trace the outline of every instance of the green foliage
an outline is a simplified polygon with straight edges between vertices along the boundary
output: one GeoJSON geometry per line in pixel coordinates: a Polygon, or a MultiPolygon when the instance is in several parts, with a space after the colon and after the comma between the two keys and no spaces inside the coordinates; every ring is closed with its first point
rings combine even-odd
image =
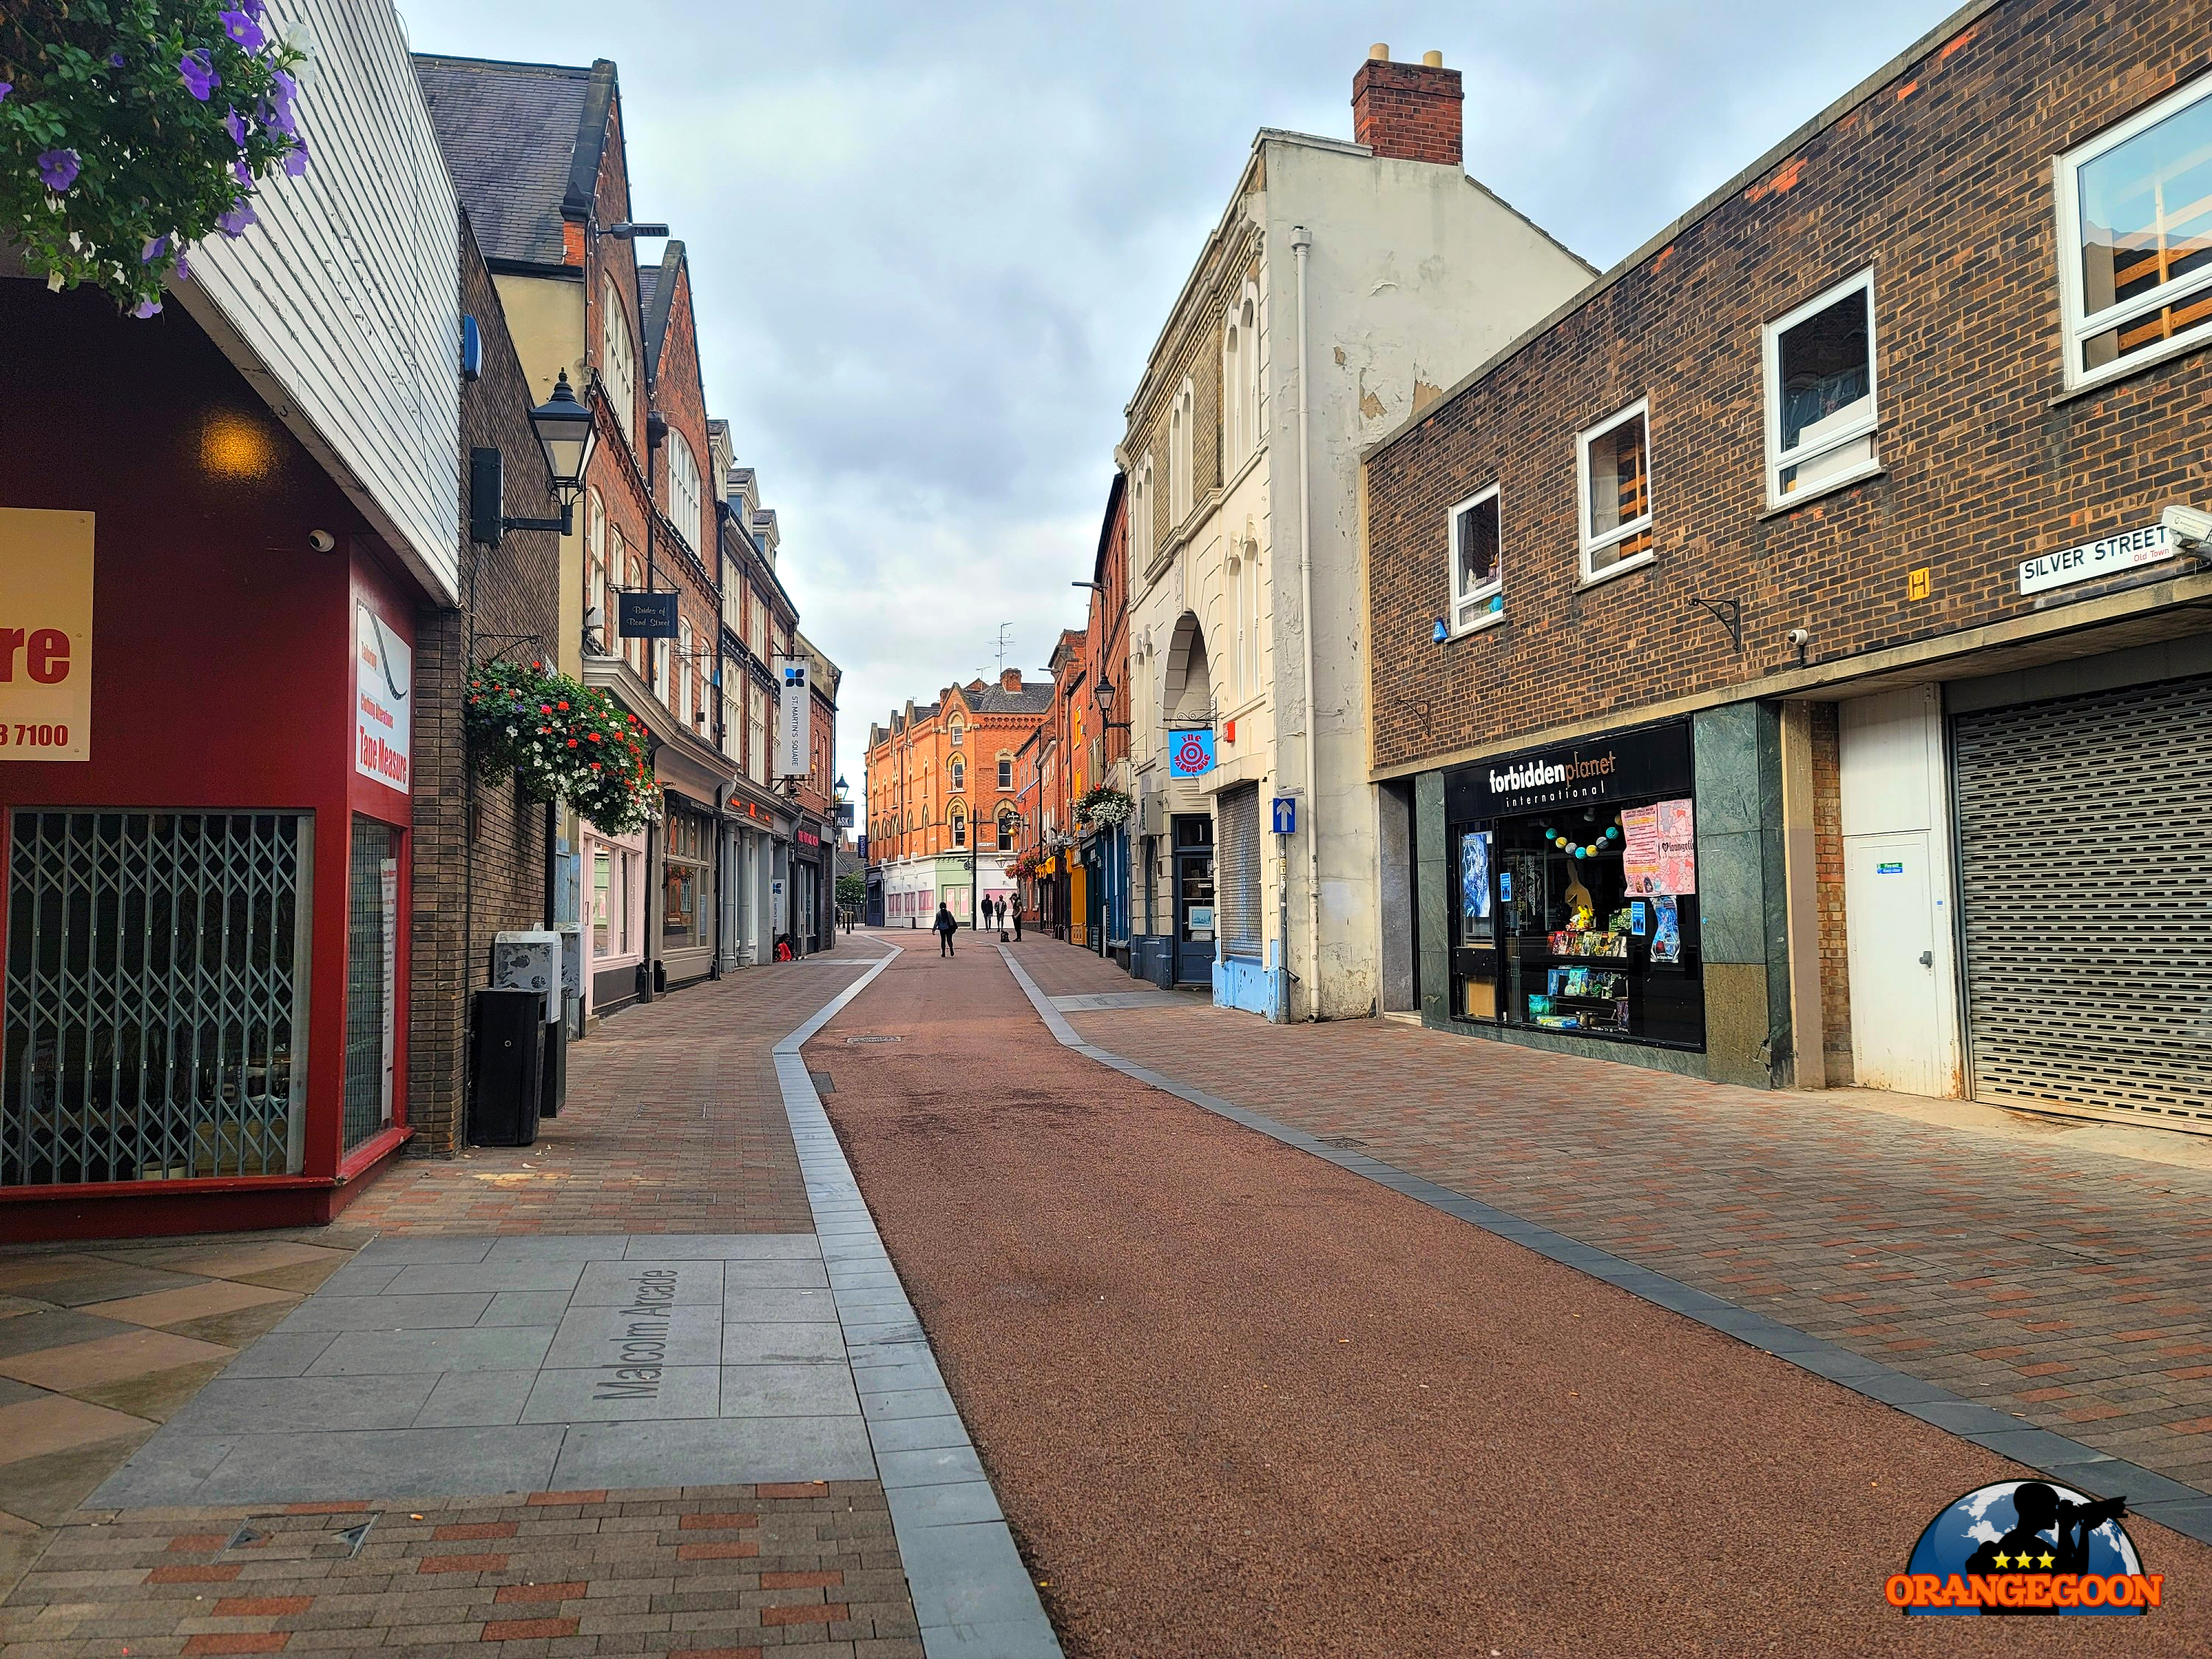
{"type": "Polygon", "coordinates": [[[625,835],[658,817],[658,789],[641,725],[605,693],[542,666],[500,661],[482,665],[472,675],[465,713],[473,763],[479,775],[494,783],[515,777],[526,794],[538,800],[568,799],[583,817],[605,832],[625,835]]]}
{"type": "Polygon", "coordinates": [[[860,873],[848,872],[838,875],[836,884],[836,902],[839,906],[856,908],[865,904],[866,897],[866,878],[860,873]]]}
{"type": "Polygon", "coordinates": [[[278,172],[304,173],[307,155],[295,107],[303,46],[275,37],[257,0],[0,0],[0,238],[19,245],[27,267],[58,289],[93,282],[141,317],[159,310],[163,282],[187,276],[185,250],[215,232],[240,236],[252,222],[255,184],[278,172]]]}

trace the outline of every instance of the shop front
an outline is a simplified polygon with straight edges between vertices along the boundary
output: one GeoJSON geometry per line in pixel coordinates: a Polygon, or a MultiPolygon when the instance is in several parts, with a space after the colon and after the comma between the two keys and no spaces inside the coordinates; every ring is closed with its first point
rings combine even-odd
{"type": "Polygon", "coordinates": [[[1455,1021],[1700,1052],[1705,1042],[1692,726],[1680,720],[1477,763],[1444,774],[1450,1014],[1455,1021]]]}
{"type": "Polygon", "coordinates": [[[708,977],[715,966],[715,858],[717,815],[707,805],[672,791],[668,792],[661,834],[660,893],[656,989],[673,988],[708,977]]]}
{"type": "Polygon", "coordinates": [[[826,874],[826,853],[819,820],[805,819],[795,828],[793,854],[793,912],[791,944],[795,956],[806,956],[824,948],[823,903],[829,887],[826,874]]]}
{"type": "Polygon", "coordinates": [[[646,960],[644,926],[647,911],[647,837],[644,830],[621,836],[607,836],[586,821],[579,826],[582,845],[586,971],[584,975],[586,1019],[601,1017],[630,1004],[638,996],[641,964],[646,960]]]}

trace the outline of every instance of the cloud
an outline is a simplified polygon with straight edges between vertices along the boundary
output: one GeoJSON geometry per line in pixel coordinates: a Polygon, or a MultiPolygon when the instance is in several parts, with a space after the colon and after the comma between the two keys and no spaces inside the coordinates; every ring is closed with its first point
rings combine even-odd
{"type": "Polygon", "coordinates": [[[1350,136],[1349,80],[1378,32],[1405,58],[1434,46],[1465,74],[1468,169],[1594,264],[1620,257],[1948,14],[1932,0],[1877,0],[1817,11],[1751,0],[1534,6],[1502,1],[1383,5],[1350,21],[1339,3],[1046,5],[745,4],[651,0],[614,9],[578,0],[399,0],[418,49],[574,63],[612,57],[620,68],[636,214],[669,222],[690,248],[708,398],[781,519],[781,570],[812,639],[845,668],[839,764],[857,788],[867,723],[995,664],[999,624],[1012,623],[1012,662],[1039,672],[1060,627],[1080,624],[1085,596],[1066,584],[1089,574],[1122,413],[1153,341],[1261,125],[1350,136]]]}

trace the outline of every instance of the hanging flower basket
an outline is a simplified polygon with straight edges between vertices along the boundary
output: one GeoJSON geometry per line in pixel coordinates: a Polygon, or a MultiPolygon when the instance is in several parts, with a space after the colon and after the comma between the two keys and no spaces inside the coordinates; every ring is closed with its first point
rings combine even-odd
{"type": "Polygon", "coordinates": [[[278,173],[304,174],[308,152],[297,120],[298,71],[308,55],[303,35],[277,37],[257,0],[9,0],[0,7],[0,239],[19,246],[27,268],[57,290],[91,281],[140,318],[159,312],[164,281],[188,277],[187,247],[216,231],[238,238],[257,218],[251,204],[258,183],[278,173]]]}
{"type": "Polygon", "coordinates": [[[1114,827],[1127,823],[1133,814],[1133,803],[1128,794],[1102,786],[1086,792],[1074,805],[1078,821],[1094,827],[1114,827]]]}
{"type": "Polygon", "coordinates": [[[659,793],[641,725],[605,693],[544,668],[542,663],[493,662],[472,674],[466,705],[466,726],[473,765],[479,776],[495,784],[513,776],[526,796],[542,801],[564,799],[596,828],[611,834],[631,833],[659,817],[659,793]]]}

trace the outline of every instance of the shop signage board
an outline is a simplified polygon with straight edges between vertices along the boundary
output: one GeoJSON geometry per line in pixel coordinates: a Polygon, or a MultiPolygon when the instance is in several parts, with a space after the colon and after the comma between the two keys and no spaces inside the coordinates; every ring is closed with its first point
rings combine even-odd
{"type": "Polygon", "coordinates": [[[1216,756],[1215,733],[1211,727],[1170,730],[1168,738],[1170,776],[1188,778],[1206,775],[1214,769],[1216,756]]]}
{"type": "Polygon", "coordinates": [[[778,698],[772,769],[775,778],[803,777],[810,771],[811,702],[806,658],[779,657],[774,662],[778,698]]]}
{"type": "Polygon", "coordinates": [[[411,784],[411,648],[364,604],[356,602],[355,764],[356,771],[404,793],[411,784]]]}
{"type": "Polygon", "coordinates": [[[1677,795],[1687,798],[1693,790],[1689,723],[1679,721],[1476,763],[1447,775],[1447,812],[1453,822],[1473,822],[1534,812],[1566,805],[1677,795]]]}
{"type": "Polygon", "coordinates": [[[674,591],[622,591],[617,595],[617,632],[622,637],[675,640],[678,634],[678,595],[674,591]]]}
{"type": "Polygon", "coordinates": [[[2162,523],[2156,523],[2072,548],[2046,554],[2020,563],[2020,592],[2023,596],[2121,574],[2127,570],[2168,560],[2179,553],[2162,523]]]}
{"type": "Polygon", "coordinates": [[[88,761],[90,757],[94,550],[94,515],[88,512],[0,508],[0,761],[88,761]]]}

